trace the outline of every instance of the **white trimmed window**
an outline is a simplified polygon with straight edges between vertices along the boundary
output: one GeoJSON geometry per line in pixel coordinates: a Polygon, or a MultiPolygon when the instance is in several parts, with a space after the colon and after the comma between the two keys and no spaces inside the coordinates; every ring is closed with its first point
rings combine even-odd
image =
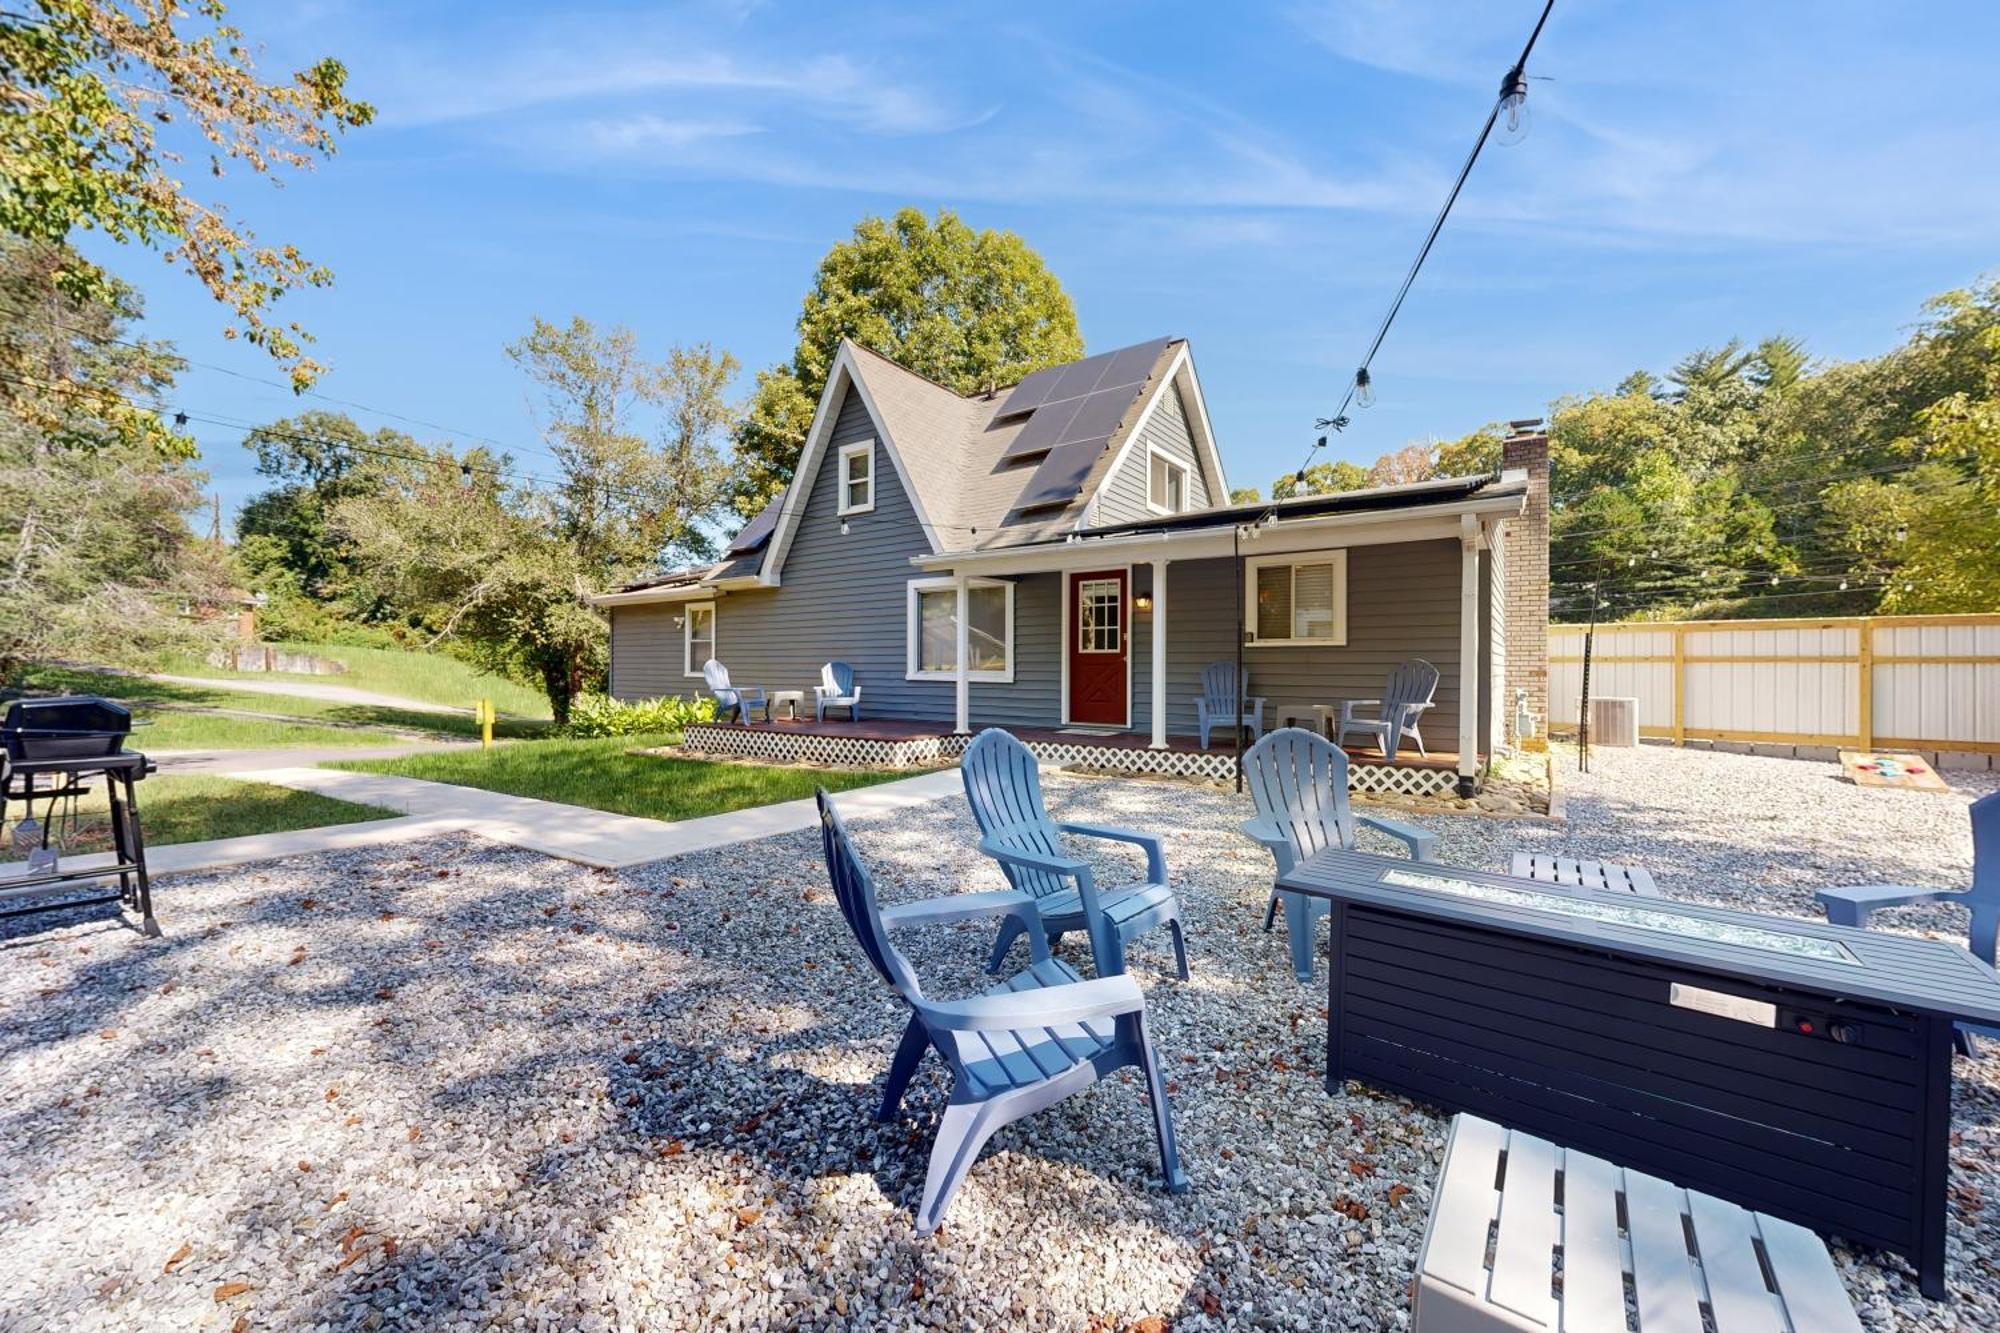
{"type": "MultiPolygon", "coordinates": [[[[956,679],[958,629],[956,584],[952,579],[923,579],[908,582],[906,678],[913,680],[956,679]]],[[[1013,681],[1014,585],[1011,581],[983,579],[968,580],[968,606],[969,680],[991,682],[1013,681]]]]}
{"type": "Polygon", "coordinates": [[[1346,551],[1335,551],[1304,556],[1260,559],[1247,562],[1245,598],[1249,611],[1249,641],[1261,646],[1343,645],[1346,641],[1346,551]]]}
{"type": "Polygon", "coordinates": [[[875,508],[875,441],[869,440],[840,447],[838,458],[838,480],[839,484],[838,515],[845,516],[870,512],[875,508]]]}
{"type": "Polygon", "coordinates": [[[1177,514],[1188,509],[1188,468],[1182,462],[1159,450],[1149,450],[1148,508],[1156,513],[1177,514]]]}
{"type": "Polygon", "coordinates": [[[686,604],[683,616],[684,676],[701,677],[704,664],[716,656],[716,608],[713,602],[686,604]]]}

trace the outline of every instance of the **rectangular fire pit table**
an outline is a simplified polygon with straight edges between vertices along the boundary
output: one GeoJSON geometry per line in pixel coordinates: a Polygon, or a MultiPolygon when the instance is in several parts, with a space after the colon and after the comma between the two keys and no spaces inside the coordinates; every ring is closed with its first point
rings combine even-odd
{"type": "Polygon", "coordinates": [[[1909,1258],[1928,1297],[1943,1297],[1953,1021],[2000,1021],[2000,975],[1954,944],[1427,865],[1334,849],[1315,854],[1278,885],[1332,903],[1327,1088],[1355,1078],[1454,1111],[1470,1112],[1779,1217],[1909,1258]]]}

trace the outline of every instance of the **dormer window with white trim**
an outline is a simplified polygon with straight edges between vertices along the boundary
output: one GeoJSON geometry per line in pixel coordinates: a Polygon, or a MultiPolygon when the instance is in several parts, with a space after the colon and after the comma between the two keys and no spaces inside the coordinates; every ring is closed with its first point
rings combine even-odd
{"type": "Polygon", "coordinates": [[[1148,508],[1153,512],[1163,514],[1178,514],[1188,509],[1188,469],[1185,464],[1163,451],[1152,449],[1149,458],[1148,508]]]}
{"type": "Polygon", "coordinates": [[[838,457],[838,516],[842,517],[870,512],[875,508],[875,440],[841,446],[838,457]]]}

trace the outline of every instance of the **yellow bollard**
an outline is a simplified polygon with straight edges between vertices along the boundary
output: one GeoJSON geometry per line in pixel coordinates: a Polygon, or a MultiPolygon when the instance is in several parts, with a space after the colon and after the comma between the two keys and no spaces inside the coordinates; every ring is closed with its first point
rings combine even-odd
{"type": "Polygon", "coordinates": [[[481,727],[481,742],[483,748],[490,748],[493,742],[493,730],[495,719],[495,710],[490,699],[482,698],[477,702],[476,715],[481,727]]]}

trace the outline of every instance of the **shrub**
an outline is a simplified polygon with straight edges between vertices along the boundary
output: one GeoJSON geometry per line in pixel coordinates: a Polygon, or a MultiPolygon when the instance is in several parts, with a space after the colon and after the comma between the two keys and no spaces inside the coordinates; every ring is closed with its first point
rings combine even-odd
{"type": "Polygon", "coordinates": [[[712,720],[715,711],[713,699],[670,696],[635,702],[623,702],[601,694],[582,694],[573,701],[569,722],[561,731],[566,736],[580,738],[613,737],[645,734],[680,733],[688,724],[712,720]]]}

